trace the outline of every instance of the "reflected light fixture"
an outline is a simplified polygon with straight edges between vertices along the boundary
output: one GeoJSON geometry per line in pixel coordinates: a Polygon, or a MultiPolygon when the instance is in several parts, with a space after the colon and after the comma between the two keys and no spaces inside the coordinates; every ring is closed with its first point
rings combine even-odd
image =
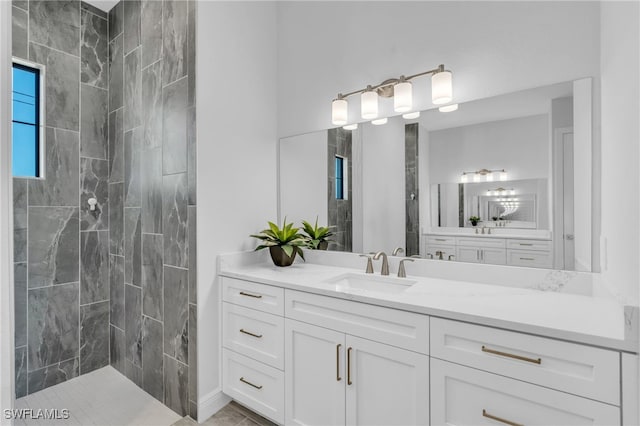
{"type": "Polygon", "coordinates": [[[481,169],[474,171],[467,171],[463,172],[460,179],[460,183],[468,183],[468,175],[473,175],[473,182],[480,182],[484,180],[486,182],[493,182],[497,175],[500,181],[506,181],[508,176],[507,177],[507,172],[503,169],[492,170],[486,169],[481,169]]]}
{"type": "Polygon", "coordinates": [[[388,119],[386,117],[370,121],[374,125],[383,125],[387,123],[388,119]]]}
{"type": "Polygon", "coordinates": [[[416,112],[411,112],[403,114],[402,117],[407,120],[419,118],[420,116],[420,111],[414,111],[416,112]]]}
{"type": "Polygon", "coordinates": [[[468,176],[466,172],[464,172],[461,177],[460,180],[461,183],[467,183],[468,181],[468,176]]]}
{"type": "Polygon", "coordinates": [[[351,124],[343,126],[343,129],[348,130],[356,130],[358,128],[358,124],[356,123],[352,123],[354,124],[351,124]]]}
{"type": "Polygon", "coordinates": [[[440,112],[452,112],[458,110],[458,104],[449,104],[451,105],[442,106],[438,108],[440,112]]]}
{"type": "Polygon", "coordinates": [[[332,123],[337,126],[347,125],[348,119],[348,105],[347,98],[357,94],[361,94],[361,117],[366,120],[378,118],[378,97],[394,98],[394,111],[400,113],[411,111],[413,107],[413,90],[411,80],[421,76],[432,75],[432,103],[438,105],[449,103],[453,99],[452,88],[452,73],[441,64],[436,68],[409,76],[402,75],[398,78],[388,79],[374,86],[368,84],[365,88],[342,94],[341,92],[332,103],[332,123]]]}

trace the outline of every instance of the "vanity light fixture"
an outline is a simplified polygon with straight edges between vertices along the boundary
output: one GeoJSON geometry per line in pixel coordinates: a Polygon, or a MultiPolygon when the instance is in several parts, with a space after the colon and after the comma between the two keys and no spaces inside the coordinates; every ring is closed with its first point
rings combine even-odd
{"type": "Polygon", "coordinates": [[[356,123],[352,123],[354,124],[351,124],[343,126],[343,129],[348,130],[356,130],[358,128],[358,124],[356,123]]]}
{"type": "Polygon", "coordinates": [[[440,112],[452,112],[458,110],[458,104],[449,104],[451,105],[442,106],[438,108],[440,112]]]}
{"type": "Polygon", "coordinates": [[[420,111],[416,111],[414,112],[406,113],[402,115],[403,118],[408,120],[413,119],[419,118],[420,116],[420,111]]]}
{"type": "Polygon", "coordinates": [[[386,117],[370,121],[374,125],[383,125],[387,123],[388,119],[386,117]]]}
{"type": "Polygon", "coordinates": [[[398,78],[388,79],[375,86],[369,85],[365,88],[353,91],[345,94],[339,93],[332,103],[332,124],[339,126],[345,125],[348,121],[348,107],[347,98],[357,94],[361,94],[361,117],[366,120],[378,118],[378,104],[379,96],[387,98],[394,97],[394,111],[401,113],[409,111],[413,108],[413,92],[410,80],[421,76],[432,75],[432,103],[438,105],[449,103],[452,99],[452,73],[441,64],[437,68],[409,76],[402,75],[398,78]]]}
{"type": "Polygon", "coordinates": [[[507,172],[503,169],[490,170],[488,169],[481,169],[476,171],[467,171],[462,173],[460,180],[461,183],[468,183],[468,175],[473,174],[473,182],[480,182],[483,180],[487,182],[492,182],[496,175],[500,181],[507,181],[507,172]]]}
{"type": "Polygon", "coordinates": [[[491,189],[487,190],[487,195],[490,196],[500,196],[511,195],[515,195],[515,189],[513,188],[509,188],[497,187],[499,188],[491,189]]]}

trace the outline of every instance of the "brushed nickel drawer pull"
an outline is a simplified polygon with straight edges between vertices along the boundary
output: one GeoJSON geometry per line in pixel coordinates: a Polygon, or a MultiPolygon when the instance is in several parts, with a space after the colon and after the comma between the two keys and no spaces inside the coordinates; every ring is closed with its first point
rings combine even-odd
{"type": "Polygon", "coordinates": [[[257,338],[262,338],[263,336],[261,333],[260,335],[252,333],[243,329],[240,329],[240,332],[257,338]]]}
{"type": "Polygon", "coordinates": [[[347,351],[347,383],[348,385],[352,385],[351,376],[351,353],[352,349],[350,346],[347,351]]]}
{"type": "Polygon", "coordinates": [[[446,239],[436,238],[435,237],[435,241],[446,241],[446,239]]]}
{"type": "Polygon", "coordinates": [[[341,344],[337,344],[336,349],[336,379],[337,381],[341,381],[342,379],[340,376],[340,352],[341,344]]]}
{"type": "Polygon", "coordinates": [[[239,380],[244,383],[249,385],[257,389],[261,389],[264,387],[261,385],[256,385],[244,379],[244,377],[241,377],[239,380]]]}
{"type": "Polygon", "coordinates": [[[488,348],[486,348],[483,344],[482,349],[482,351],[488,353],[511,358],[519,360],[537,364],[541,364],[541,358],[534,359],[518,355],[508,353],[495,350],[488,348]]]}
{"type": "Polygon", "coordinates": [[[246,296],[254,298],[258,298],[258,299],[262,298],[262,295],[256,295],[249,293],[243,292],[245,291],[240,291],[240,295],[246,296]]]}
{"type": "Polygon", "coordinates": [[[526,258],[520,257],[520,260],[532,261],[536,260],[533,258],[526,258]]]}
{"type": "Polygon", "coordinates": [[[490,414],[489,414],[484,408],[482,412],[483,417],[484,417],[506,424],[512,426],[524,426],[523,424],[510,421],[490,414]]]}
{"type": "Polygon", "coordinates": [[[520,246],[533,246],[533,244],[531,243],[519,243],[520,246]]]}

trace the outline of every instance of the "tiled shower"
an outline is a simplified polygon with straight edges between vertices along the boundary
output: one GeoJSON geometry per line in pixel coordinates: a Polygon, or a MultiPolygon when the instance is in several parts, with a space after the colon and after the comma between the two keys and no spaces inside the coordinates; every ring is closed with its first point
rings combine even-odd
{"type": "Polygon", "coordinates": [[[195,51],[195,1],[120,1],[108,14],[80,1],[13,1],[13,56],[46,66],[45,178],[41,180],[14,178],[14,194],[16,397],[21,397],[110,364],[133,382],[181,415],[196,416],[196,228],[195,51]],[[89,209],[88,198],[99,200],[94,212],[89,209]]]}

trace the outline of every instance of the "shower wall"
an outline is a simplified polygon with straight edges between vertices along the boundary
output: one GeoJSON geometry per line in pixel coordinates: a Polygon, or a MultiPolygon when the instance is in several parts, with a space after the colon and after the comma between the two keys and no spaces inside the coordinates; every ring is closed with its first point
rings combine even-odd
{"type": "Polygon", "coordinates": [[[109,223],[108,218],[107,103],[108,99],[107,60],[107,17],[105,13],[78,1],[13,1],[13,56],[46,66],[45,157],[45,179],[14,179],[15,345],[15,386],[17,398],[107,365],[109,361],[109,310],[108,263],[109,223]],[[96,211],[89,211],[86,200],[91,197],[98,198],[96,211]]]}
{"type": "Polygon", "coordinates": [[[197,416],[196,369],[196,218],[195,63],[195,1],[120,1],[109,13],[109,131],[108,152],[110,176],[109,180],[110,336],[111,364],[139,386],[181,415],[197,416]]]}

